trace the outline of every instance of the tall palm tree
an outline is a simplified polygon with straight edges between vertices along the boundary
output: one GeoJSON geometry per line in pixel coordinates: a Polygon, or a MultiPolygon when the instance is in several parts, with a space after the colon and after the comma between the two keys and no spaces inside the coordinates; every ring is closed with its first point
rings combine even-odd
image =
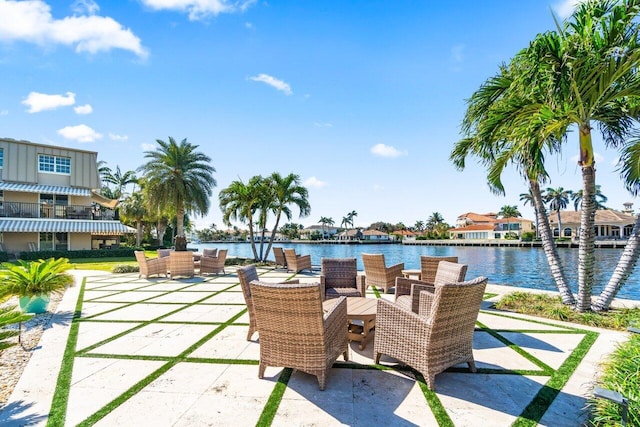
{"type": "Polygon", "coordinates": [[[276,218],[276,221],[271,234],[271,238],[264,257],[269,253],[278,228],[282,214],[289,220],[291,220],[292,214],[290,206],[297,206],[300,218],[310,215],[311,208],[308,199],[308,191],[301,183],[300,176],[292,173],[283,178],[279,173],[275,172],[269,177],[269,181],[274,199],[272,203],[276,218]]]}
{"type": "Polygon", "coordinates": [[[184,233],[184,221],[185,213],[192,213],[204,215],[208,212],[213,188],[217,184],[213,176],[215,169],[211,164],[211,158],[197,150],[198,146],[189,143],[185,137],[179,144],[170,136],[168,142],[161,140],[156,140],[159,146],[153,151],[145,151],[145,158],[149,159],[147,163],[137,169],[144,173],[150,191],[162,206],[174,206],[177,219],[176,242],[176,250],[186,250],[186,239],[184,233]]]}
{"type": "Polygon", "coordinates": [[[415,223],[414,227],[416,231],[420,232],[424,231],[424,229],[425,225],[423,221],[419,220],[415,223]]]}
{"type": "MultiPolygon", "coordinates": [[[[604,210],[608,208],[605,205],[608,199],[601,191],[601,185],[596,185],[594,194],[596,210],[604,210]]],[[[583,190],[579,190],[572,193],[571,198],[574,203],[574,208],[576,212],[578,209],[581,206],[583,197],[583,190]]]]}
{"type": "Polygon", "coordinates": [[[354,217],[355,217],[359,214],[354,210],[352,210],[352,211],[348,213],[346,217],[348,218],[348,225],[354,226],[354,217]]]}
{"type": "MultiPolygon", "coordinates": [[[[637,215],[633,228],[624,249],[611,277],[607,284],[593,305],[593,309],[597,311],[608,310],[612,302],[619,290],[626,282],[637,263],[640,256],[640,215],[637,215]]],[[[620,162],[621,166],[621,174],[625,182],[627,188],[632,195],[637,196],[640,192],[640,142],[634,138],[623,148],[620,162]]]]}
{"type": "Polygon", "coordinates": [[[220,191],[219,196],[219,204],[223,214],[223,221],[225,225],[231,226],[231,220],[237,220],[247,224],[249,228],[249,236],[254,257],[257,262],[259,259],[255,244],[254,235],[254,218],[260,198],[260,185],[263,179],[261,176],[255,176],[250,179],[247,185],[240,180],[234,181],[226,188],[220,191]]]}
{"type": "Polygon", "coordinates": [[[326,232],[325,231],[325,227],[329,224],[333,222],[333,221],[330,217],[326,217],[322,216],[319,221],[319,222],[322,226],[323,238],[324,240],[326,232]]]}
{"type": "Polygon", "coordinates": [[[524,109],[522,113],[529,116],[529,120],[538,121],[536,128],[543,139],[551,135],[566,135],[570,127],[577,126],[579,138],[579,165],[582,173],[583,193],[579,241],[578,270],[578,295],[577,310],[582,311],[590,310],[595,264],[595,242],[594,223],[595,201],[595,164],[591,130],[596,124],[601,131],[605,145],[616,147],[624,143],[634,129],[640,88],[639,66],[640,62],[639,26],[636,19],[640,10],[640,0],[589,0],[578,5],[573,14],[556,32],[548,32],[537,36],[525,53],[530,64],[536,64],[535,71],[546,92],[543,102],[524,109]]]}
{"type": "Polygon", "coordinates": [[[341,226],[345,231],[344,230],[345,236],[346,239],[347,235],[347,228],[349,224],[349,220],[350,221],[348,216],[346,216],[342,218],[341,222],[341,226]]]}
{"type": "Polygon", "coordinates": [[[115,172],[113,172],[109,169],[108,171],[104,171],[102,175],[102,180],[115,186],[113,193],[116,199],[120,200],[126,195],[124,191],[127,185],[131,184],[135,184],[139,181],[135,174],[135,171],[130,170],[122,173],[119,166],[117,166],[115,172]]]}
{"type": "Polygon", "coordinates": [[[566,208],[569,204],[569,200],[572,196],[572,190],[565,190],[563,187],[553,188],[550,187],[546,189],[545,201],[549,204],[549,208],[555,211],[558,217],[558,221],[559,237],[563,237],[563,230],[561,216],[561,210],[566,208]]]}
{"type": "Polygon", "coordinates": [[[507,233],[511,233],[510,224],[510,218],[514,218],[521,217],[521,214],[518,209],[516,205],[504,205],[497,214],[503,218],[503,219],[507,219],[507,233]]]}

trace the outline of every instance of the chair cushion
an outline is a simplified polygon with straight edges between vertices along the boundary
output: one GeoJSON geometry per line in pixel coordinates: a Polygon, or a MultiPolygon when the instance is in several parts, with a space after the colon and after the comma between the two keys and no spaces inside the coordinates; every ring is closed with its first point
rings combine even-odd
{"type": "Polygon", "coordinates": [[[325,293],[326,299],[333,298],[337,298],[341,296],[352,297],[362,297],[361,293],[355,288],[351,287],[349,288],[327,288],[325,293]]]}
{"type": "Polygon", "coordinates": [[[412,299],[411,295],[401,295],[403,296],[399,296],[395,301],[395,304],[399,306],[408,311],[412,311],[412,299]]]}
{"type": "Polygon", "coordinates": [[[158,249],[157,253],[159,258],[168,257],[170,254],[172,250],[170,249],[158,249]]]}

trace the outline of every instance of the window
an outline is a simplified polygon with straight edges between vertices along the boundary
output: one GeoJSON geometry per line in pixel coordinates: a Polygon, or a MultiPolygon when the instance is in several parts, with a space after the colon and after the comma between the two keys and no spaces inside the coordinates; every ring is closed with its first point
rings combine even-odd
{"type": "Polygon", "coordinates": [[[39,232],[39,250],[68,250],[68,233],[61,233],[43,232],[39,232]]]}
{"type": "Polygon", "coordinates": [[[47,173],[70,174],[71,164],[70,158],[66,157],[62,157],[47,155],[39,155],[39,171],[47,173]]]}
{"type": "Polygon", "coordinates": [[[0,148],[0,170],[3,166],[3,162],[4,158],[3,149],[0,148]]]}

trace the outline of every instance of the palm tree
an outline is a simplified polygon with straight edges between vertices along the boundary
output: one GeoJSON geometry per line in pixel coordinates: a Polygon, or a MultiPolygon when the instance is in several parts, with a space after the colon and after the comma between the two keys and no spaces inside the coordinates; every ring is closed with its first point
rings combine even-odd
{"type": "Polygon", "coordinates": [[[348,218],[348,225],[354,226],[354,220],[352,219],[358,215],[356,211],[354,210],[352,210],[352,211],[348,213],[346,217],[348,218]]]}
{"type": "Polygon", "coordinates": [[[259,259],[254,240],[254,217],[260,198],[259,192],[261,183],[263,179],[261,176],[255,176],[250,179],[248,184],[244,184],[241,180],[234,181],[226,188],[220,191],[219,196],[219,201],[220,207],[223,213],[223,221],[227,226],[231,226],[231,219],[236,220],[248,224],[249,230],[249,236],[254,257],[257,262],[259,259]]]}
{"type": "Polygon", "coordinates": [[[520,201],[523,202],[523,205],[528,205],[532,206],[534,210],[535,219],[536,237],[540,236],[539,235],[539,231],[538,233],[539,227],[538,215],[537,210],[535,204],[534,197],[533,193],[531,189],[526,193],[521,193],[520,196],[520,201]]]}
{"type": "Polygon", "coordinates": [[[423,221],[419,220],[415,223],[414,227],[416,231],[420,232],[424,231],[424,229],[425,225],[423,221]]]}
{"type": "Polygon", "coordinates": [[[110,170],[103,172],[102,177],[103,181],[116,185],[113,193],[116,199],[121,200],[124,196],[124,189],[127,185],[132,184],[136,184],[138,180],[135,174],[135,171],[130,170],[122,173],[119,166],[117,166],[115,173],[110,170]]]}
{"type": "Polygon", "coordinates": [[[131,195],[120,204],[120,208],[125,221],[130,221],[136,223],[136,246],[140,248],[142,241],[143,219],[147,215],[147,211],[143,197],[142,192],[136,192],[131,195]]]}
{"type": "MultiPolygon", "coordinates": [[[[604,204],[609,199],[604,195],[602,194],[600,185],[596,185],[595,188],[595,194],[594,192],[596,210],[604,210],[608,208],[604,204]]],[[[583,196],[583,190],[579,190],[572,193],[571,198],[574,203],[574,208],[577,212],[580,205],[581,207],[583,196]]]]}
{"type": "Polygon", "coordinates": [[[210,164],[211,159],[204,154],[197,151],[198,146],[188,142],[186,138],[178,144],[171,136],[168,141],[156,140],[159,146],[155,151],[145,151],[145,158],[150,160],[138,169],[144,173],[150,191],[157,200],[159,204],[165,207],[174,206],[177,218],[176,243],[176,250],[186,250],[186,239],[184,233],[184,221],[185,213],[194,213],[204,215],[208,212],[213,188],[217,185],[213,175],[215,168],[210,164]]]}
{"type": "Polygon", "coordinates": [[[559,238],[563,236],[563,230],[561,218],[561,210],[566,208],[569,204],[569,200],[572,196],[572,190],[564,190],[563,186],[555,189],[550,187],[546,189],[545,201],[549,204],[549,209],[556,211],[558,219],[559,238]]]}
{"type": "Polygon", "coordinates": [[[272,189],[272,194],[274,197],[272,204],[275,212],[276,221],[272,231],[270,240],[263,260],[270,251],[282,214],[288,219],[286,220],[291,220],[292,214],[291,210],[289,206],[293,205],[298,207],[300,218],[308,216],[311,210],[308,198],[308,190],[301,184],[299,175],[292,174],[282,177],[279,173],[275,172],[269,178],[269,183],[272,189]]]}
{"type": "MultiPolygon", "coordinates": [[[[593,309],[597,311],[608,310],[612,302],[619,290],[626,282],[635,267],[640,256],[640,215],[637,215],[633,228],[624,249],[611,277],[607,284],[593,305],[593,309]]],[[[637,196],[640,192],[640,144],[637,139],[631,140],[623,149],[620,161],[621,166],[620,170],[627,189],[632,195],[637,196]]]]}
{"type": "Polygon", "coordinates": [[[518,209],[516,205],[504,205],[497,214],[503,218],[503,219],[507,219],[507,234],[511,233],[510,224],[510,218],[514,218],[521,217],[521,214],[518,209]]]}
{"type": "Polygon", "coordinates": [[[320,224],[322,224],[323,238],[323,240],[326,236],[325,235],[325,227],[328,225],[332,225],[334,222],[332,218],[322,216],[319,221],[320,224]]]}

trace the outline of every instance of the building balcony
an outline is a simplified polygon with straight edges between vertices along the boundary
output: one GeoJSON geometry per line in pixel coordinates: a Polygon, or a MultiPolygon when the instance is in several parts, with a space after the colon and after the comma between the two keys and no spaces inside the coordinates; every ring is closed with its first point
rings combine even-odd
{"type": "Polygon", "coordinates": [[[117,210],[108,209],[97,206],[73,205],[55,205],[42,203],[10,202],[5,201],[0,203],[0,217],[11,218],[36,218],[59,219],[107,220],[119,220],[117,210]]]}

